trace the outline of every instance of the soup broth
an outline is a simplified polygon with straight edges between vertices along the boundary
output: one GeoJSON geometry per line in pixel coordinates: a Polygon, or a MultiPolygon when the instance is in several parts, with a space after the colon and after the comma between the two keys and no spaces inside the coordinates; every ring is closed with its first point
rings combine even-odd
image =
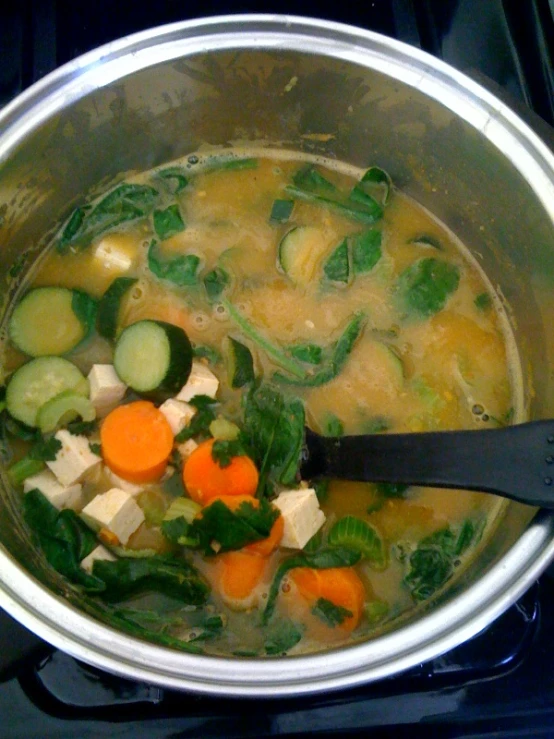
{"type": "Polygon", "coordinates": [[[30,274],[11,310],[3,342],[3,372],[8,390],[4,424],[13,451],[12,481],[23,488],[23,513],[50,564],[87,593],[102,619],[138,635],[181,649],[228,655],[266,656],[305,653],[369,638],[436,595],[465,568],[502,514],[502,501],[488,494],[383,484],[300,479],[300,458],[303,424],[326,436],[504,426],[521,415],[519,368],[506,316],[487,279],[456,237],[427,211],[393,186],[385,172],[375,167],[364,172],[347,165],[288,152],[257,150],[199,154],[133,177],[72,215],[30,274]],[[48,385],[52,355],[61,355],[89,381],[67,380],[48,385]],[[139,442],[145,413],[166,424],[139,442]],[[131,460],[120,455],[132,425],[131,460]],[[187,336],[194,356],[187,373],[187,336]],[[170,427],[169,447],[156,453],[170,427]],[[158,358],[158,346],[168,350],[168,361],[158,358]],[[54,545],[42,527],[47,519],[54,545]],[[171,386],[169,374],[185,381],[171,386]]]}

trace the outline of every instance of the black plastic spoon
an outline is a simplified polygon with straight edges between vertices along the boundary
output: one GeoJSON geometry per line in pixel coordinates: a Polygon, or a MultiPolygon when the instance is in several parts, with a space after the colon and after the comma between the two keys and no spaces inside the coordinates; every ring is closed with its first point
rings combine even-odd
{"type": "Polygon", "coordinates": [[[497,494],[526,504],[554,509],[554,420],[543,420],[497,429],[396,434],[387,434],[335,437],[321,437],[307,428],[303,453],[302,476],[309,479],[321,475],[337,479],[412,484],[424,486],[475,490],[497,494]]]}

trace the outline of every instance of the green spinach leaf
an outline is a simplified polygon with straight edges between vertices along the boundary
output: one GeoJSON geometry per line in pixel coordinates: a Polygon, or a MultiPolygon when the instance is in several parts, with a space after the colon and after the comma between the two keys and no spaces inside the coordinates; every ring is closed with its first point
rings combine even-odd
{"type": "Polygon", "coordinates": [[[175,165],[156,172],[155,176],[165,182],[169,184],[174,194],[176,194],[182,191],[188,184],[188,178],[184,169],[175,165]]]}
{"type": "Polygon", "coordinates": [[[350,280],[350,256],[347,239],[345,239],[334,250],[323,265],[323,271],[327,280],[336,283],[341,283],[345,286],[350,280]]]}
{"type": "Polygon", "coordinates": [[[272,656],[285,654],[301,640],[302,636],[302,631],[291,620],[279,620],[272,628],[267,630],[264,648],[266,654],[272,656]]]}
{"type": "Polygon", "coordinates": [[[162,210],[154,210],[153,215],[153,225],[155,233],[161,241],[165,240],[185,230],[186,226],[177,204],[173,204],[162,210]]]}
{"type": "Polygon", "coordinates": [[[197,274],[200,263],[200,258],[194,254],[181,255],[173,258],[167,259],[163,257],[158,243],[154,240],[151,244],[148,253],[148,266],[151,272],[158,278],[167,280],[178,286],[191,286],[196,285],[198,281],[197,274]]]}
{"type": "Polygon", "coordinates": [[[323,350],[321,346],[311,343],[304,344],[289,347],[290,354],[296,359],[303,362],[316,365],[321,363],[323,355],[323,350]]]}
{"type": "Polygon", "coordinates": [[[294,200],[276,199],[273,203],[269,219],[271,224],[277,224],[286,223],[289,219],[292,213],[294,206],[294,200]]]}
{"type": "Polygon", "coordinates": [[[355,274],[363,274],[372,270],[381,257],[382,253],[381,247],[382,241],[382,232],[376,229],[369,229],[353,235],[349,237],[352,253],[352,267],[355,274]]]}
{"type": "Polygon", "coordinates": [[[205,275],[203,282],[208,297],[210,301],[217,301],[225,289],[230,283],[230,276],[222,267],[216,267],[205,275]]]}
{"type": "Polygon", "coordinates": [[[316,616],[328,626],[333,628],[340,625],[348,618],[354,616],[351,611],[324,598],[319,598],[311,609],[312,614],[316,616]]]}
{"type": "Polygon", "coordinates": [[[458,267],[454,265],[435,258],[431,257],[417,260],[400,275],[397,286],[399,298],[403,307],[409,311],[425,317],[434,314],[443,308],[448,298],[458,287],[460,276],[458,267]]]}

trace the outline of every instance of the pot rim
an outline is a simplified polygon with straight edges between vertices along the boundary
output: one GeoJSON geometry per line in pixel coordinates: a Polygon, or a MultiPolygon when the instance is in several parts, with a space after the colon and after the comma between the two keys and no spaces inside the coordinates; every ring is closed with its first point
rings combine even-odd
{"type": "MultiPolygon", "coordinates": [[[[97,621],[50,591],[19,565],[4,547],[0,546],[0,605],[23,624],[60,649],[95,666],[123,676],[163,686],[222,696],[292,696],[350,687],[387,677],[433,658],[475,635],[518,599],[554,558],[554,514],[541,511],[516,543],[486,574],[462,593],[414,622],[370,641],[314,655],[265,659],[238,659],[186,654],[138,640],[97,621]]],[[[448,108],[488,138],[524,176],[554,223],[554,154],[514,112],[474,81],[426,53],[380,34],[333,22],[293,16],[249,14],[222,16],[176,23],[144,31],[107,44],[72,61],[42,79],[5,107],[0,116],[0,163],[36,128],[56,113],[97,88],[145,68],[183,56],[209,51],[278,49],[326,56],[373,69],[415,88],[448,108]]]]}

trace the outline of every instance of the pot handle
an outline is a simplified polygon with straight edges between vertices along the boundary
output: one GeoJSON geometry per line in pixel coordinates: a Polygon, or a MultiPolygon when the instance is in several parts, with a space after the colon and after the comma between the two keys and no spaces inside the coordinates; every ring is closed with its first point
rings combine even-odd
{"type": "Polygon", "coordinates": [[[17,676],[22,669],[46,657],[54,648],[35,635],[12,618],[4,610],[0,609],[0,684],[17,676]]]}

